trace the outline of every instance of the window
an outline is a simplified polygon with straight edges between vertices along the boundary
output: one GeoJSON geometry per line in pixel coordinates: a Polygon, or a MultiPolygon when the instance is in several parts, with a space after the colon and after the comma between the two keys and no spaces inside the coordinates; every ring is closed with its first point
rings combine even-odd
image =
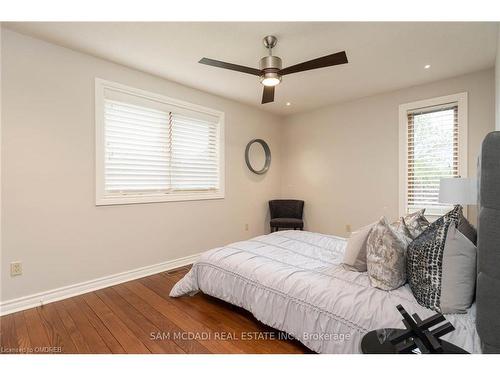
{"type": "Polygon", "coordinates": [[[224,198],[223,113],[96,78],[96,205],[102,205],[224,198]]]}
{"type": "Polygon", "coordinates": [[[435,216],[442,215],[450,209],[449,205],[439,204],[439,186],[441,178],[460,177],[467,177],[467,93],[462,93],[418,102],[405,104],[400,106],[400,210],[402,216],[424,208],[427,215],[435,216]]]}

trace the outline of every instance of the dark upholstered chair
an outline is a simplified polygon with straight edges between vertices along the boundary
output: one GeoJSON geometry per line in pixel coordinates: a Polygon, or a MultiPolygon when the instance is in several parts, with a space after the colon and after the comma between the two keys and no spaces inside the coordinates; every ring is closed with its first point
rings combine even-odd
{"type": "Polygon", "coordinates": [[[289,200],[281,199],[279,200],[273,200],[269,201],[269,205],[271,218],[270,222],[271,232],[277,231],[281,228],[292,229],[296,230],[297,229],[303,230],[304,225],[302,220],[303,214],[304,201],[300,200],[289,200]]]}

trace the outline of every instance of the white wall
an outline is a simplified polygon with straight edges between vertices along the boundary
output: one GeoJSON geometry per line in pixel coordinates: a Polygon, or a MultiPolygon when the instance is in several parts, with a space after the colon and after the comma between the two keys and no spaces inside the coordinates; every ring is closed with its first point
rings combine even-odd
{"type": "Polygon", "coordinates": [[[280,149],[281,119],[256,109],[189,88],[112,63],[28,37],[4,29],[2,63],[2,121],[2,189],[3,237],[1,295],[3,301],[193,254],[221,245],[258,235],[267,231],[267,201],[280,193],[280,149]],[[94,140],[94,77],[114,81],[224,111],[226,116],[226,198],[221,200],[198,201],[95,207],[94,140]],[[273,156],[270,171],[262,177],[248,172],[244,160],[245,143],[256,137],[268,140],[273,156]],[[23,275],[11,278],[8,265],[13,261],[23,261],[23,275]],[[249,223],[249,231],[245,231],[245,223],[249,223]]]}
{"type": "MultiPolygon", "coordinates": [[[[469,149],[468,174],[475,175],[479,147],[485,135],[494,129],[494,70],[490,69],[455,78],[378,95],[328,107],[287,118],[284,129],[282,188],[282,196],[305,199],[305,223],[308,230],[345,235],[347,223],[351,225],[353,230],[376,220],[383,215],[393,218],[398,216],[398,106],[403,103],[467,91],[469,115],[468,151],[469,149]]],[[[475,223],[476,215],[474,210],[469,210],[469,218],[475,223]]]]}
{"type": "Polygon", "coordinates": [[[496,112],[496,130],[500,131],[500,22],[499,24],[498,29],[497,45],[497,49],[495,69],[495,84],[496,92],[495,96],[496,112]]]}

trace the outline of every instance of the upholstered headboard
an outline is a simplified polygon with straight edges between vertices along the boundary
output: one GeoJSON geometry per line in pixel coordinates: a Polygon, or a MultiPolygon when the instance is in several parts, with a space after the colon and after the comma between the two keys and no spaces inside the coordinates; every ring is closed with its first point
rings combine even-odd
{"type": "Polygon", "coordinates": [[[483,141],[478,169],[479,197],[478,242],[478,271],[476,295],[477,317],[476,325],[482,344],[482,350],[486,353],[500,353],[500,131],[489,133],[483,141]]]}

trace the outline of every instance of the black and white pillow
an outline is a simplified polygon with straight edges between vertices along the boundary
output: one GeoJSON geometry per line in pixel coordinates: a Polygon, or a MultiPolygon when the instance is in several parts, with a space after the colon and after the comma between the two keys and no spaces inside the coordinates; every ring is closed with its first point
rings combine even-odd
{"type": "Polygon", "coordinates": [[[454,209],[434,222],[407,247],[407,278],[412,291],[419,304],[442,313],[463,313],[470,305],[473,299],[476,273],[476,246],[457,229],[462,217],[462,207],[457,205],[454,209]]]}

